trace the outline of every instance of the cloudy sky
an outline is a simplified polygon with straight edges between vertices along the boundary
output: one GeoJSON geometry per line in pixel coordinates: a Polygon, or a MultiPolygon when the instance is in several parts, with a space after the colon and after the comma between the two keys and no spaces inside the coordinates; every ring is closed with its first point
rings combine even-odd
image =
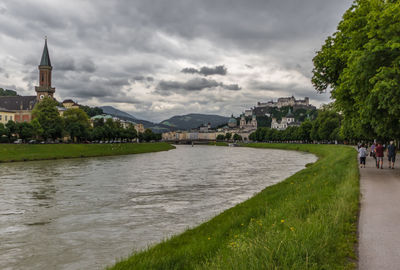
{"type": "Polygon", "coordinates": [[[310,83],[313,57],[327,36],[332,34],[346,9],[353,3],[349,0],[195,0],[120,0],[116,1],[102,0],[63,1],[49,0],[2,0],[0,4],[0,87],[17,90],[20,95],[35,95],[34,86],[38,84],[38,67],[44,43],[44,36],[48,36],[49,51],[53,67],[53,84],[56,88],[56,99],[61,100],[69,98],[86,105],[110,105],[130,113],[136,117],[157,122],[178,114],[195,113],[204,113],[225,115],[238,114],[260,101],[267,101],[282,96],[309,97],[314,105],[329,102],[329,94],[317,94],[310,83]]]}

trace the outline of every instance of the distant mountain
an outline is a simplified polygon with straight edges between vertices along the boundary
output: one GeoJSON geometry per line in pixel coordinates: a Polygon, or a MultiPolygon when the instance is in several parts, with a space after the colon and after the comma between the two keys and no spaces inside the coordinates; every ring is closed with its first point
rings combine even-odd
{"type": "Polygon", "coordinates": [[[211,127],[216,127],[223,124],[227,124],[227,122],[231,118],[217,115],[197,114],[189,114],[187,115],[177,116],[173,116],[173,117],[163,121],[160,124],[171,127],[175,129],[183,130],[187,130],[197,128],[202,125],[209,123],[211,124],[211,127]]]}
{"type": "Polygon", "coordinates": [[[124,117],[132,119],[136,119],[135,117],[127,113],[117,109],[111,106],[101,106],[100,108],[102,109],[105,114],[114,115],[112,116],[120,117],[124,117]]]}
{"type": "Polygon", "coordinates": [[[167,132],[171,130],[172,130],[172,128],[168,126],[160,124],[156,124],[152,122],[146,120],[138,119],[130,114],[123,111],[117,109],[111,106],[102,106],[100,107],[106,115],[107,114],[117,117],[126,121],[131,121],[137,123],[143,124],[145,128],[149,128],[153,130],[151,131],[158,133],[167,132]]]}

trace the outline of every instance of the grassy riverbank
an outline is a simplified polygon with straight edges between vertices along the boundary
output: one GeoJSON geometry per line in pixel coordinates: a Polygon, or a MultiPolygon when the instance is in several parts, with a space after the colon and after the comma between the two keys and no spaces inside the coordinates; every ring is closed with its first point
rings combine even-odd
{"type": "Polygon", "coordinates": [[[208,145],[221,146],[228,146],[229,144],[225,142],[209,142],[208,145]]]}
{"type": "Polygon", "coordinates": [[[71,158],[84,157],[107,156],[118,155],[135,154],[151,152],[165,151],[175,148],[171,145],[166,143],[126,143],[122,144],[22,144],[18,145],[10,144],[0,144],[0,162],[24,161],[71,158]]]}
{"type": "Polygon", "coordinates": [[[357,220],[359,197],[359,174],[356,158],[356,151],[352,148],[343,146],[325,145],[250,144],[249,147],[270,148],[305,151],[313,153],[319,157],[318,161],[280,183],[267,188],[252,198],[222,213],[211,220],[170,239],[152,247],[145,251],[134,254],[129,258],[116,264],[112,269],[310,269],[354,269],[357,220]]]}

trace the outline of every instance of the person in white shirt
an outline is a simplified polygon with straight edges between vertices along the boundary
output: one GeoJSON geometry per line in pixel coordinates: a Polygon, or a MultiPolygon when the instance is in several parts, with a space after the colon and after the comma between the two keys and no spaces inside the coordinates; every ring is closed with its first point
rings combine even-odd
{"type": "Polygon", "coordinates": [[[365,164],[367,153],[367,149],[366,149],[364,144],[361,144],[361,146],[358,150],[360,162],[360,168],[365,168],[365,164]]]}

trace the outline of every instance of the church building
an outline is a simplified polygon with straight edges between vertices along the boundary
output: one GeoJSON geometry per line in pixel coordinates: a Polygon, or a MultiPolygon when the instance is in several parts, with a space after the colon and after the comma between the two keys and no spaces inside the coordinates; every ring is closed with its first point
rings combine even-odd
{"type": "Polygon", "coordinates": [[[49,96],[54,98],[55,88],[51,86],[52,72],[52,68],[49,54],[47,44],[47,38],[46,38],[44,47],[40,63],[38,67],[39,71],[39,86],[35,86],[36,95],[32,96],[12,96],[0,97],[0,110],[4,110],[14,113],[14,119],[9,119],[17,122],[30,122],[32,119],[32,111],[36,103],[43,99],[44,97],[49,96]]]}

